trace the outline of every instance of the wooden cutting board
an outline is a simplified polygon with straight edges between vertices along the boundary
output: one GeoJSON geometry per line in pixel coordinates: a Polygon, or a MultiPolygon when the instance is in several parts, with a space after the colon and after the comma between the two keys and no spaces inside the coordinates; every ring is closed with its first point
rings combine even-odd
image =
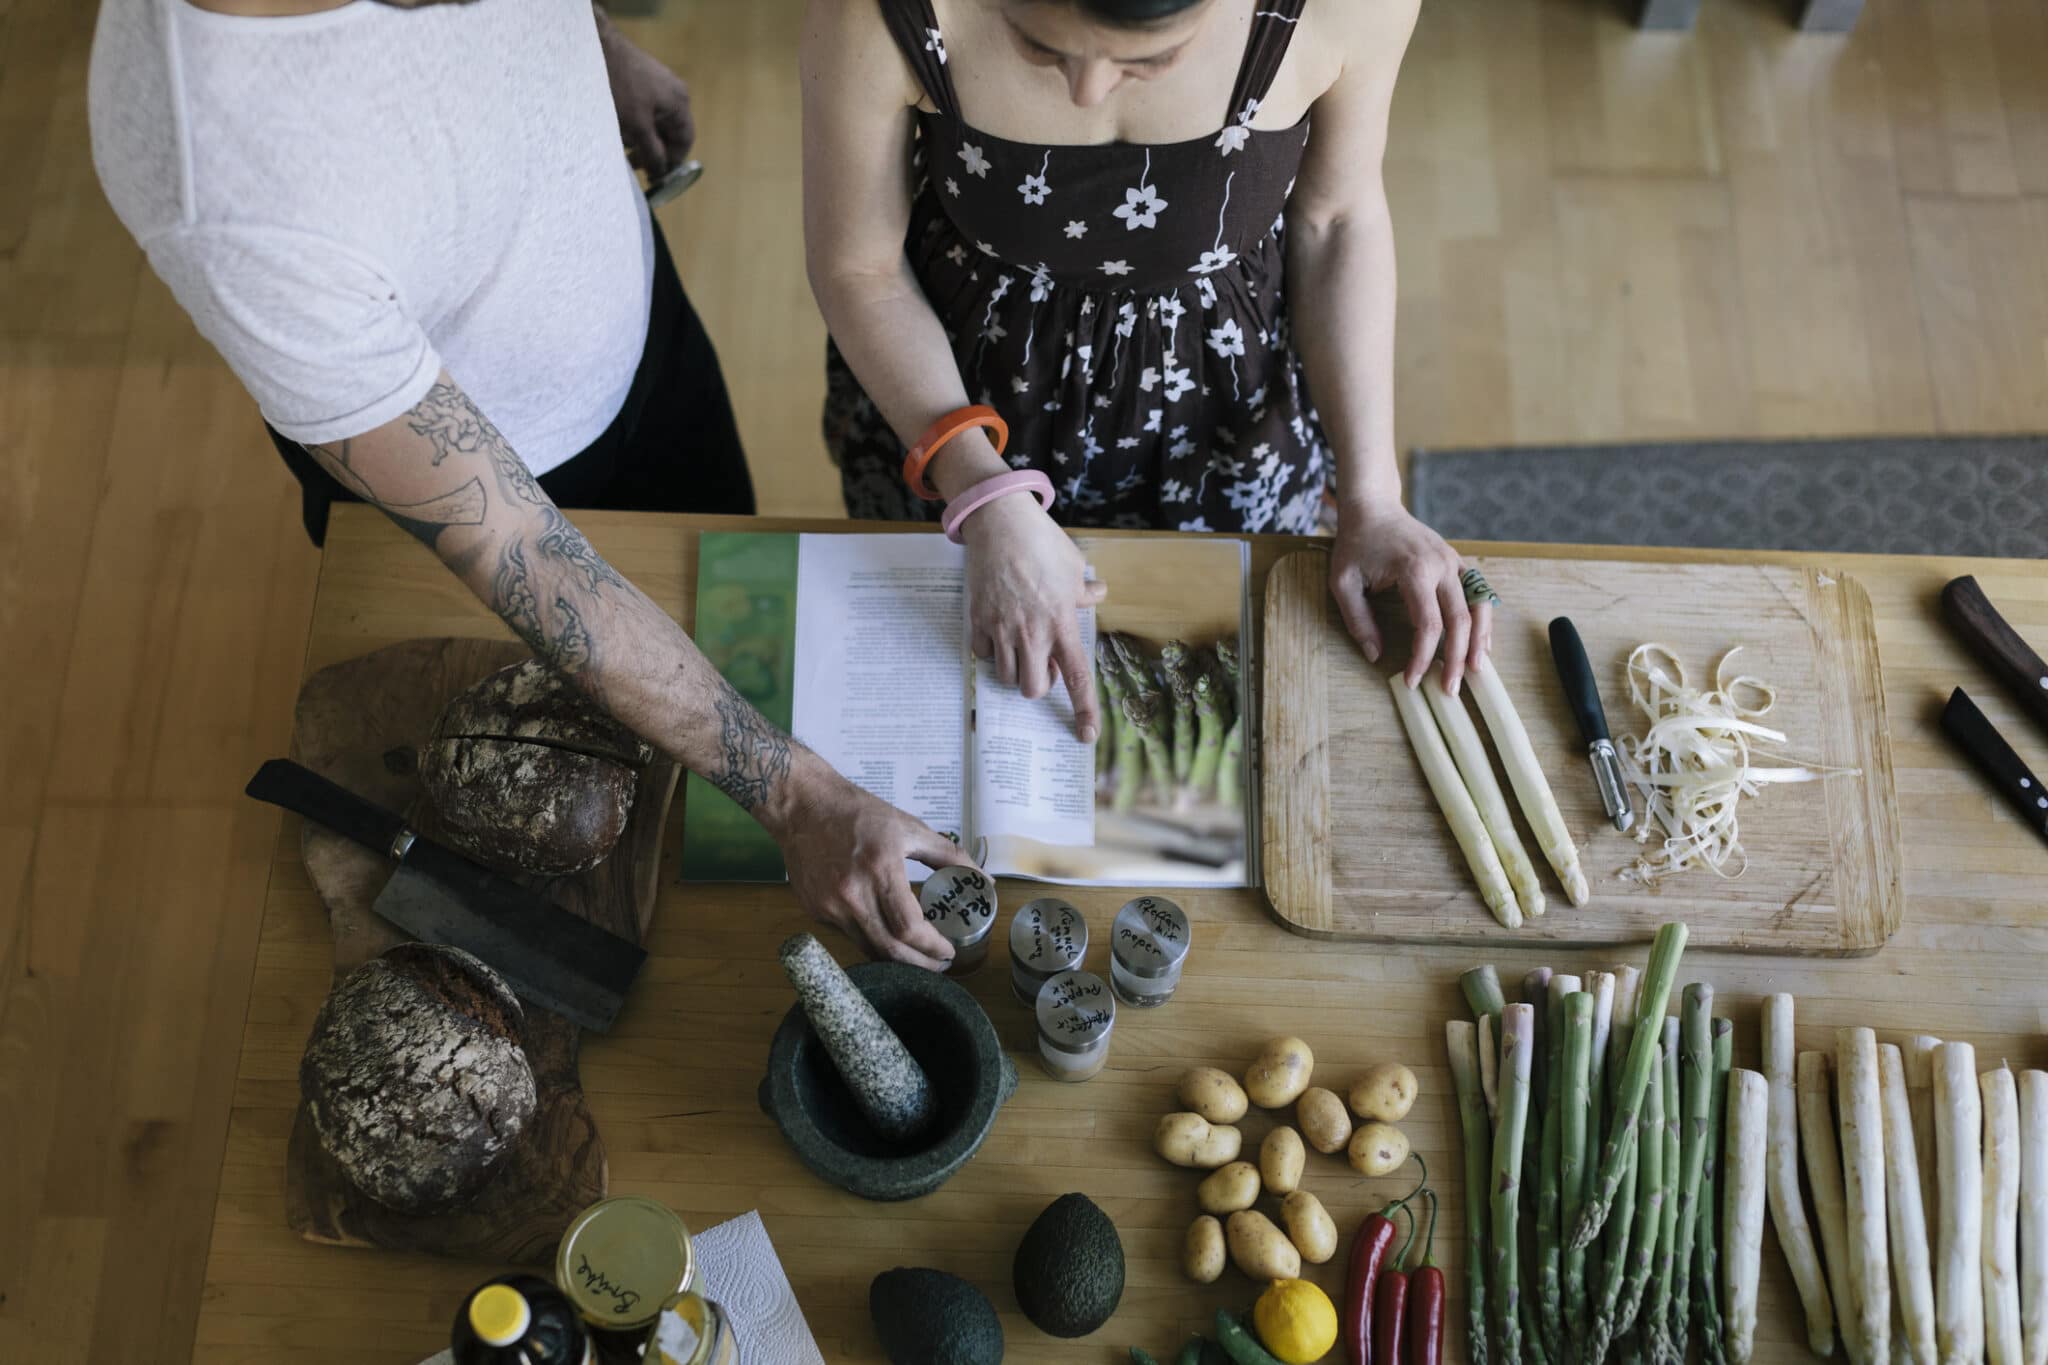
{"type": "MultiPolygon", "coordinates": [[[[362,1195],[321,1147],[304,1103],[300,1104],[287,1150],[288,1224],[310,1242],[375,1247],[545,1265],[571,1218],[607,1192],[605,1147],[589,1112],[578,1073],[579,1028],[551,1012],[527,1004],[525,1048],[536,1078],[537,1109],[521,1142],[475,1199],[456,1211],[424,1218],[395,1213],[362,1195]]],[[[293,755],[299,762],[387,809],[408,812],[416,830],[433,838],[437,824],[416,780],[416,753],[448,699],[530,652],[516,642],[492,639],[415,639],[328,667],[305,681],[295,711],[293,755]]],[[[627,826],[611,856],[586,873],[560,878],[516,878],[565,907],[635,942],[644,941],[655,903],[661,837],[679,769],[659,755],[642,773],[627,826]]],[[[309,821],[301,834],[302,856],[334,931],[335,979],[407,937],[370,908],[393,870],[388,860],[309,821]]]]}
{"type": "Polygon", "coordinates": [[[1268,576],[1262,642],[1262,823],[1265,891],[1280,922],[1307,937],[1425,943],[1602,945],[1646,941],[1663,920],[1686,919],[1694,946],[1838,957],[1876,952],[1899,926],[1902,906],[1900,828],[1871,603],[1859,583],[1843,574],[1794,567],[1505,559],[1478,562],[1510,606],[1498,616],[1492,655],[1523,719],[1591,881],[1591,903],[1571,908],[1516,810],[1524,846],[1543,876],[1549,912],[1511,932],[1491,919],[1411,749],[1383,677],[1408,657],[1409,625],[1394,595],[1373,598],[1388,639],[1381,667],[1370,666],[1346,633],[1327,590],[1328,556],[1318,550],[1284,558],[1268,576]],[[1862,771],[1820,783],[1770,788],[1741,806],[1740,834],[1750,860],[1739,879],[1695,869],[1651,889],[1622,878],[1639,846],[1607,821],[1550,655],[1546,625],[1557,614],[1572,617],[1588,647],[1613,734],[1640,733],[1641,717],[1628,700],[1624,663],[1635,645],[1654,640],[1676,649],[1694,686],[1706,684],[1724,651],[1742,645],[1738,671],[1772,683],[1778,702],[1764,722],[1787,733],[1789,754],[1862,771]]]}

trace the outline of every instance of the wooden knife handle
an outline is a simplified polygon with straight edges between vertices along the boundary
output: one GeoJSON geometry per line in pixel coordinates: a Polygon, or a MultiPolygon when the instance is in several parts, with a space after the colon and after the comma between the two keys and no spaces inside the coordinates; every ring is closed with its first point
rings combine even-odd
{"type": "Polygon", "coordinates": [[[1962,688],[1955,688],[1941,715],[1941,726],[1956,744],[1971,758],[2032,829],[2048,839],[2048,792],[1962,688]]]}
{"type": "Polygon", "coordinates": [[[1948,582],[1941,594],[1944,613],[1953,630],[1974,650],[2016,697],[2044,726],[2048,726],[2048,664],[2018,635],[1990,601],[1972,575],[1965,575],[1948,582]]]}

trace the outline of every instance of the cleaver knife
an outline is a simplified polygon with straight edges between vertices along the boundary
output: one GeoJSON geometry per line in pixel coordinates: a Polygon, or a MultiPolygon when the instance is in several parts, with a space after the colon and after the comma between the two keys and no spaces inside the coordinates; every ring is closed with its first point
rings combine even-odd
{"type": "Polygon", "coordinates": [[[1976,764],[2019,813],[2023,822],[2043,837],[2048,839],[2048,792],[1962,688],[1955,688],[1941,715],[1941,727],[1976,764]]]}
{"type": "Polygon", "coordinates": [[[1587,748],[1588,756],[1605,813],[1618,831],[1629,831],[1634,817],[1617,750],[1611,739],[1594,672],[1578,632],[1570,619],[1562,616],[1550,621],[1549,635],[1554,661],[1568,702],[1587,748]]]}
{"type": "Polygon", "coordinates": [[[418,834],[402,818],[293,761],[274,758],[264,763],[245,788],[246,795],[294,812],[392,860],[397,868],[372,905],[376,913],[422,941],[464,949],[500,972],[520,997],[599,1033],[610,1028],[647,953],[641,947],[558,906],[524,886],[418,834]]]}

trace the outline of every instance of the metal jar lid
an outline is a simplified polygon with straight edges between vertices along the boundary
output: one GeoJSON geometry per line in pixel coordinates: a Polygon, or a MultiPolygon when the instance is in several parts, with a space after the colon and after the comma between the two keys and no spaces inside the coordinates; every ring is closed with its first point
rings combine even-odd
{"type": "Polygon", "coordinates": [[[1119,909],[1112,924],[1112,953],[1117,964],[1133,977],[1150,979],[1177,972],[1189,950],[1191,934],[1186,915],[1176,903],[1160,897],[1146,896],[1131,900],[1119,909]]]}
{"type": "Polygon", "coordinates": [[[1042,977],[1077,966],[1084,960],[1088,944],[1088,925],[1082,912],[1070,903],[1054,897],[1044,897],[1028,902],[1013,916],[1009,936],[1013,964],[1042,977]]]}
{"type": "Polygon", "coordinates": [[[1053,975],[1040,987],[1035,1006],[1037,1027],[1042,1043],[1062,1053],[1085,1054],[1105,1042],[1113,1027],[1117,1003],[1108,985],[1093,973],[1069,969],[1053,975]]]}
{"type": "Polygon", "coordinates": [[[688,1229],[680,1217],[664,1205],[645,1196],[625,1195],[601,1200],[578,1215],[560,1241],[556,1261],[556,1283],[586,1321],[609,1330],[644,1328],[652,1324],[666,1300],[692,1287],[695,1259],[688,1229]]]}
{"type": "Polygon", "coordinates": [[[994,880],[977,868],[966,866],[949,866],[933,871],[920,888],[919,899],[926,921],[957,947],[970,946],[983,940],[991,930],[997,914],[997,898],[994,880]]]}

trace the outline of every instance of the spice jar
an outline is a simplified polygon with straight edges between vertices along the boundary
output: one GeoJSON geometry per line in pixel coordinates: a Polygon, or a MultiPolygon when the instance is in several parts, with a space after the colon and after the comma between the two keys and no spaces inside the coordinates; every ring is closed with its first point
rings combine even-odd
{"type": "Polygon", "coordinates": [[[578,1215],[560,1241],[556,1261],[556,1283],[600,1338],[600,1355],[613,1355],[612,1344],[628,1341],[634,1350],[645,1341],[665,1301],[692,1288],[695,1266],[689,1231],[681,1218],[664,1205],[643,1196],[628,1195],[603,1199],[578,1215]]]}
{"type": "Polygon", "coordinates": [[[1098,976],[1085,971],[1071,970],[1059,972],[1041,986],[1035,1006],[1041,1060],[1047,1072],[1056,1080],[1071,1082],[1085,1081],[1100,1073],[1107,1061],[1116,1008],[1113,994],[1098,976]]]}
{"type": "Polygon", "coordinates": [[[918,897],[926,919],[951,943],[955,953],[946,974],[959,977],[977,970],[985,960],[997,910],[996,890],[992,879],[977,868],[966,866],[949,866],[934,871],[921,886],[918,897]]]}
{"type": "Polygon", "coordinates": [[[1013,918],[1009,933],[1013,991],[1021,1004],[1034,1005],[1045,982],[1058,973],[1081,966],[1088,945],[1088,926],[1080,909],[1059,898],[1047,897],[1027,902],[1013,918]]]}
{"type": "Polygon", "coordinates": [[[1190,943],[1190,929],[1186,915],[1173,901],[1144,895],[1121,906],[1113,922],[1112,939],[1111,983],[1118,999],[1133,1006],[1143,1008],[1155,1007],[1169,1000],[1178,986],[1190,943]]]}
{"type": "Polygon", "coordinates": [[[719,1305],[694,1293],[682,1293],[663,1304],[646,1344],[644,1365],[739,1365],[740,1353],[730,1321],[719,1305]]]}

